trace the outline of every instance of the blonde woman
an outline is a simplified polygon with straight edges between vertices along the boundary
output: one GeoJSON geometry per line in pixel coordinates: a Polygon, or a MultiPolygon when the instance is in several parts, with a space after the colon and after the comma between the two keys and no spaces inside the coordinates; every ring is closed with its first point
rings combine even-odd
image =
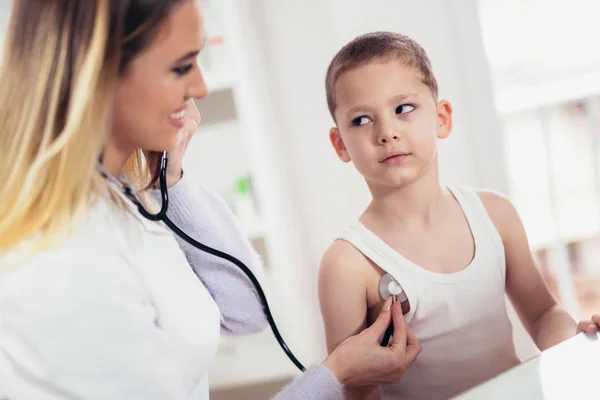
{"type": "MultiPolygon", "coordinates": [[[[203,13],[197,0],[15,0],[1,67],[0,104],[0,174],[3,181],[0,190],[0,399],[128,399],[208,399],[209,393],[207,374],[214,358],[220,333],[241,334],[263,330],[266,326],[255,291],[235,268],[178,243],[164,225],[144,219],[122,191],[124,184],[132,185],[146,205],[151,208],[157,152],[169,151],[170,218],[196,238],[239,257],[249,265],[256,265],[255,255],[222,202],[208,191],[189,188],[181,170],[181,159],[199,116],[190,99],[208,96],[196,59],[203,45],[203,13]]],[[[277,399],[333,399],[342,397],[342,387],[396,381],[417,355],[419,347],[406,328],[399,305],[390,303],[373,326],[345,342],[322,363],[309,368],[307,372],[278,395],[277,399]],[[395,327],[394,343],[384,350],[377,341],[392,320],[395,327]]]]}

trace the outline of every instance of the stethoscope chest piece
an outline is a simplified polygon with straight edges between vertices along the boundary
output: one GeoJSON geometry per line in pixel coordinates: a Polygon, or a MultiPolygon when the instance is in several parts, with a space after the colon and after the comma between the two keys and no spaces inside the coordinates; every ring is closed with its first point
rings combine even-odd
{"type": "MultiPolygon", "coordinates": [[[[385,300],[391,296],[394,301],[399,301],[401,305],[403,314],[406,315],[410,310],[410,304],[406,295],[401,285],[397,282],[393,276],[387,273],[380,278],[379,285],[379,293],[382,299],[385,300]]],[[[380,344],[383,347],[387,347],[393,334],[394,326],[391,322],[384,334],[380,344]]]]}
{"type": "Polygon", "coordinates": [[[407,314],[410,310],[410,304],[406,295],[402,287],[395,279],[391,274],[387,273],[380,278],[379,284],[379,293],[382,299],[386,300],[387,298],[391,296],[398,299],[402,306],[403,314],[407,314]]]}

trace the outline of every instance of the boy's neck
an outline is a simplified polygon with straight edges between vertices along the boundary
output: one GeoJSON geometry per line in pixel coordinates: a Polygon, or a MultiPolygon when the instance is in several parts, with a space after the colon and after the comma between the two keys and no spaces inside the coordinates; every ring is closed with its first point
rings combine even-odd
{"type": "Polygon", "coordinates": [[[431,220],[436,213],[444,195],[444,191],[439,181],[437,171],[428,171],[431,172],[402,188],[372,188],[373,199],[365,214],[370,214],[375,220],[386,220],[392,223],[421,222],[426,223],[431,220]]]}

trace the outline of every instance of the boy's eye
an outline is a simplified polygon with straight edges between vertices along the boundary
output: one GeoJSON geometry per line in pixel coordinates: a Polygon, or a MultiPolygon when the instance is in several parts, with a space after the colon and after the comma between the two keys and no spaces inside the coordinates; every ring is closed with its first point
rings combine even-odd
{"type": "Polygon", "coordinates": [[[174,68],[173,71],[174,72],[178,75],[182,76],[186,74],[192,69],[193,65],[191,64],[185,66],[174,68]]]}
{"type": "Polygon", "coordinates": [[[409,113],[415,109],[416,107],[412,105],[408,104],[404,104],[399,106],[396,108],[396,114],[404,114],[409,113]]]}
{"type": "Polygon", "coordinates": [[[351,121],[352,125],[357,126],[361,126],[369,122],[369,118],[365,116],[361,116],[356,118],[351,121]]]}

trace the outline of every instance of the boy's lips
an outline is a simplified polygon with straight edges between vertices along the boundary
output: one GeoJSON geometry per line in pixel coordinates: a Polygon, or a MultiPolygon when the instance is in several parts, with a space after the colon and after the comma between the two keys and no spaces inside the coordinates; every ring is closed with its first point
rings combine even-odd
{"type": "Polygon", "coordinates": [[[387,154],[381,159],[380,158],[380,163],[392,164],[401,162],[409,156],[411,155],[411,153],[398,151],[396,152],[391,152],[387,154]]]}

